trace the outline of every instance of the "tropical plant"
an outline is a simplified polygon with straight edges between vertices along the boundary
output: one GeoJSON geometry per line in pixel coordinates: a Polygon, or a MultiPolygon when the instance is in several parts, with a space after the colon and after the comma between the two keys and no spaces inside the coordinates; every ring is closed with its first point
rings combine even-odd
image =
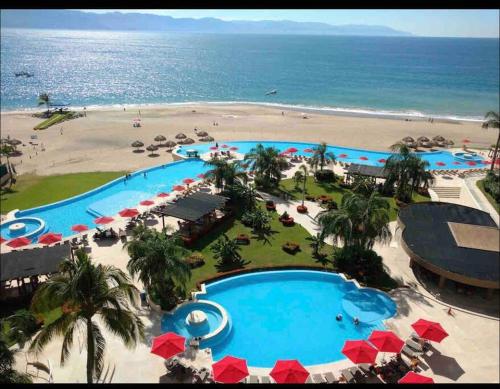
{"type": "Polygon", "coordinates": [[[334,251],[333,262],[337,271],[349,274],[352,277],[354,277],[368,283],[373,283],[384,273],[382,259],[375,251],[357,246],[347,246],[349,247],[335,248],[334,251]]]}
{"type": "Polygon", "coordinates": [[[234,239],[230,239],[226,234],[223,234],[210,248],[214,254],[214,258],[218,260],[219,265],[229,265],[241,261],[241,256],[239,252],[241,248],[234,239]]]}
{"type": "Polygon", "coordinates": [[[127,265],[127,269],[132,276],[136,276],[153,295],[158,296],[162,308],[169,309],[176,305],[179,296],[184,296],[187,283],[191,276],[190,265],[183,259],[187,256],[188,252],[183,246],[180,237],[176,234],[169,236],[162,232],[152,229],[144,229],[143,226],[133,230],[132,239],[124,244],[128,252],[130,259],[127,265]]]}
{"type": "Polygon", "coordinates": [[[41,326],[41,322],[35,316],[32,312],[26,309],[22,309],[17,311],[12,315],[6,318],[5,321],[8,325],[9,329],[7,333],[8,338],[18,344],[22,348],[31,339],[41,326]]]}
{"type": "Polygon", "coordinates": [[[5,339],[0,335],[0,384],[11,384],[32,383],[32,379],[28,374],[17,372],[13,367],[15,360],[15,351],[11,350],[8,346],[5,339]]]}
{"type": "Polygon", "coordinates": [[[97,316],[112,333],[120,337],[127,347],[134,347],[139,339],[144,339],[144,325],[141,320],[131,309],[136,306],[138,291],[124,272],[116,267],[93,263],[84,250],[80,249],[76,251],[76,260],[68,259],[63,260],[60,265],[60,273],[50,278],[46,282],[39,286],[32,300],[32,310],[36,313],[42,307],[52,309],[59,307],[63,308],[61,316],[49,324],[45,324],[33,340],[30,346],[30,351],[40,352],[55,336],[63,336],[60,362],[63,366],[69,355],[77,331],[83,328],[86,335],[87,361],[87,382],[92,383],[95,378],[101,375],[103,367],[106,341],[97,322],[93,319],[97,316]]]}
{"type": "Polygon", "coordinates": [[[299,172],[301,173],[302,189],[302,202],[301,204],[303,208],[304,206],[304,204],[306,192],[306,185],[308,174],[308,170],[306,166],[304,164],[300,166],[298,172],[297,170],[297,174],[299,172]]]}
{"type": "Polygon", "coordinates": [[[485,178],[483,183],[485,191],[489,193],[495,200],[498,203],[500,203],[500,174],[497,174],[493,171],[489,171],[485,178]]]}
{"type": "Polygon", "coordinates": [[[268,212],[260,208],[256,208],[254,211],[246,213],[242,217],[242,222],[246,225],[252,227],[255,232],[260,233],[267,232],[270,228],[270,224],[272,217],[268,212]]]}
{"type": "Polygon", "coordinates": [[[48,93],[40,93],[38,97],[38,106],[43,105],[45,104],[47,108],[47,113],[49,112],[49,108],[50,106],[51,100],[48,93]]]}
{"type": "Polygon", "coordinates": [[[298,190],[300,189],[299,185],[301,184],[304,179],[304,176],[302,171],[298,170],[294,173],[293,180],[295,184],[295,189],[298,190]]]}
{"type": "Polygon", "coordinates": [[[336,159],[334,153],[328,151],[326,142],[322,142],[313,149],[313,154],[309,163],[316,171],[319,165],[321,172],[327,164],[336,162],[336,159]]]}
{"type": "Polygon", "coordinates": [[[256,199],[261,196],[257,192],[254,187],[249,185],[245,185],[239,181],[235,181],[235,183],[226,189],[227,194],[234,204],[238,204],[238,210],[242,212],[242,213],[255,210],[256,206],[256,199]]]}
{"type": "Polygon", "coordinates": [[[353,180],[352,187],[352,191],[355,193],[360,194],[366,197],[369,197],[372,192],[374,192],[375,188],[375,184],[372,178],[370,177],[363,176],[359,175],[355,175],[353,180]]]}
{"type": "Polygon", "coordinates": [[[220,190],[229,187],[238,182],[246,184],[248,180],[248,177],[245,171],[242,167],[239,161],[230,163],[223,159],[216,157],[214,157],[205,162],[205,166],[209,166],[213,168],[205,174],[206,178],[214,180],[214,185],[220,190]]]}
{"type": "MultiPolygon", "coordinates": [[[[495,128],[500,129],[499,112],[490,111],[485,114],[485,120],[482,125],[482,127],[487,129],[490,128],[495,128]]],[[[490,169],[490,171],[493,171],[497,158],[500,158],[498,152],[500,145],[500,131],[499,129],[497,140],[495,146],[492,162],[490,169]]]]}
{"type": "Polygon", "coordinates": [[[374,191],[369,197],[367,197],[354,193],[347,193],[343,195],[339,208],[323,211],[317,216],[319,224],[321,228],[321,236],[323,240],[328,236],[332,236],[336,242],[342,241],[345,246],[357,246],[368,249],[371,249],[376,241],[386,242],[391,239],[391,233],[389,227],[389,212],[390,206],[387,200],[383,199],[374,191]]]}
{"type": "Polygon", "coordinates": [[[310,246],[313,250],[313,255],[315,258],[319,257],[319,254],[324,245],[325,244],[320,232],[316,233],[318,234],[309,237],[310,242],[311,240],[310,246]]]}
{"type": "Polygon", "coordinates": [[[273,147],[266,148],[261,144],[259,144],[253,148],[246,154],[244,159],[250,168],[251,171],[255,172],[256,176],[255,182],[260,184],[264,187],[268,187],[271,186],[276,187],[279,183],[281,179],[281,173],[288,165],[288,163],[284,157],[280,156],[279,150],[273,147]]]}

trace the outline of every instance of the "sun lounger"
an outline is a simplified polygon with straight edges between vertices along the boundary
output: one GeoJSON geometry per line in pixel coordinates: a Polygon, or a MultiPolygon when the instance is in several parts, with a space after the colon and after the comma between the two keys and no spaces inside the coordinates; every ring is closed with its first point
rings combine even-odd
{"type": "Polygon", "coordinates": [[[334,383],[338,381],[335,376],[332,372],[328,372],[324,374],[324,377],[327,383],[334,383]]]}
{"type": "Polygon", "coordinates": [[[320,374],[314,374],[309,377],[312,378],[312,383],[325,383],[326,381],[324,377],[320,374]]]}
{"type": "Polygon", "coordinates": [[[420,343],[415,341],[412,339],[408,339],[406,342],[407,345],[416,351],[420,352],[424,352],[423,347],[420,343]]]}
{"type": "Polygon", "coordinates": [[[264,384],[268,384],[273,383],[269,377],[267,376],[261,376],[260,379],[260,383],[264,384]]]}
{"type": "Polygon", "coordinates": [[[250,375],[245,379],[245,383],[254,384],[260,383],[259,382],[259,377],[255,375],[250,375]]]}
{"type": "Polygon", "coordinates": [[[348,383],[354,381],[354,377],[350,370],[351,369],[344,369],[340,371],[341,375],[345,378],[348,383]]]}
{"type": "Polygon", "coordinates": [[[419,358],[418,357],[423,354],[420,352],[418,352],[412,349],[407,345],[405,345],[402,349],[402,353],[403,353],[409,356],[410,357],[415,357],[419,358]]]}

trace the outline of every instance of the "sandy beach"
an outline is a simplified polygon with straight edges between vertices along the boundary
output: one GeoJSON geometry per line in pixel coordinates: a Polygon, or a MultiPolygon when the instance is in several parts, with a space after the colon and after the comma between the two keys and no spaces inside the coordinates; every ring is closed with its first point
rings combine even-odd
{"type": "Polygon", "coordinates": [[[1,112],[2,137],[19,138],[25,146],[20,145],[23,156],[11,158],[19,174],[28,173],[47,175],[77,172],[134,170],[171,161],[173,156],[160,147],[158,158],[148,157],[148,153],[133,153],[130,144],[137,139],[144,142],[146,146],[154,142],[153,138],[160,134],[173,141],[177,133],[184,132],[187,136],[197,140],[194,128],[207,131],[218,142],[236,140],[284,140],[317,142],[324,141],[332,145],[387,151],[390,145],[408,135],[417,138],[424,135],[431,138],[439,134],[455,142],[455,146],[461,147],[461,139],[467,138],[471,140],[470,147],[487,148],[496,140],[496,132],[482,129],[480,122],[462,122],[415,120],[357,117],[306,112],[307,120],[300,111],[284,110],[266,106],[230,104],[226,105],[196,104],[190,105],[169,105],[158,107],[123,108],[87,110],[87,116],[73,120],[39,131],[32,128],[42,120],[32,117],[32,113],[1,112]],[[132,120],[140,115],[142,125],[139,129],[132,126],[132,120]],[[29,141],[38,142],[38,146],[32,146],[29,141]],[[33,135],[37,135],[37,141],[29,138],[33,135]],[[42,143],[46,151],[41,151],[42,143]]]}

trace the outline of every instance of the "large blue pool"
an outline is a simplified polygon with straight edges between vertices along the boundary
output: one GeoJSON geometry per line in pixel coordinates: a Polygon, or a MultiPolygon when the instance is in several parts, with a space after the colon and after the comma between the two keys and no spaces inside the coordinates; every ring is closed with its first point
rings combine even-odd
{"type": "Polygon", "coordinates": [[[286,270],[251,273],[232,277],[206,285],[206,294],[198,294],[198,302],[186,305],[169,314],[164,315],[162,321],[162,332],[173,331],[188,338],[193,336],[185,322],[186,315],[193,309],[207,311],[209,325],[200,335],[209,334],[220,326],[223,315],[217,310],[214,314],[211,304],[204,307],[203,300],[219,304],[226,313],[228,319],[224,329],[215,336],[206,341],[201,341],[201,347],[211,347],[214,359],[219,360],[227,355],[245,358],[252,367],[272,367],[277,359],[297,359],[305,365],[323,364],[340,360],[346,357],[340,352],[346,340],[367,339],[373,329],[384,329],[383,320],[392,317],[396,312],[396,305],[387,294],[368,288],[358,289],[351,281],[346,281],[337,274],[317,271],[299,270],[286,270]],[[362,323],[354,326],[353,317],[358,317],[362,323]],[[344,316],[342,321],[337,321],[335,316],[340,313],[344,316]]]}

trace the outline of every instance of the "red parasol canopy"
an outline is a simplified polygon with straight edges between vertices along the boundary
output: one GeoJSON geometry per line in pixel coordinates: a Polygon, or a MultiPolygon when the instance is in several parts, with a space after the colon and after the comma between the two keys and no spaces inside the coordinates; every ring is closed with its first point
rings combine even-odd
{"type": "Polygon", "coordinates": [[[396,335],[391,331],[384,331],[374,330],[368,339],[379,351],[386,352],[391,352],[400,353],[405,343],[405,342],[396,335]]]}
{"type": "Polygon", "coordinates": [[[169,195],[169,193],[163,192],[159,193],[158,192],[157,197],[165,198],[163,197],[168,197],[169,195]]]}
{"type": "Polygon", "coordinates": [[[307,148],[302,151],[305,153],[313,153],[314,151],[314,150],[310,148],[307,148]]]}
{"type": "Polygon", "coordinates": [[[188,185],[196,181],[190,178],[187,178],[183,180],[183,184],[184,183],[188,185]]]}
{"type": "Polygon", "coordinates": [[[149,206],[154,204],[154,201],[150,200],[144,200],[142,201],[138,204],[145,206],[149,206]]]}
{"type": "Polygon", "coordinates": [[[455,165],[461,165],[461,162],[455,161],[452,163],[455,165]]]}
{"type": "Polygon", "coordinates": [[[4,239],[1,235],[0,238],[0,244],[2,244],[8,240],[4,239]]]}
{"type": "Polygon", "coordinates": [[[71,227],[71,230],[75,232],[80,232],[87,231],[89,229],[87,225],[81,224],[76,224],[71,227]]]}
{"type": "Polygon", "coordinates": [[[111,217],[104,216],[102,217],[101,217],[94,219],[94,223],[97,224],[108,224],[114,221],[115,220],[111,217]]]}
{"type": "Polygon", "coordinates": [[[295,153],[299,151],[298,149],[294,147],[291,147],[289,148],[284,152],[289,153],[295,153]]]}
{"type": "Polygon", "coordinates": [[[204,179],[205,177],[205,175],[203,174],[198,174],[197,177],[201,179],[204,179]]]}
{"type": "Polygon", "coordinates": [[[436,165],[439,166],[446,166],[446,163],[442,162],[436,162],[436,165]]]}
{"type": "Polygon", "coordinates": [[[13,239],[8,242],[7,245],[13,248],[16,248],[28,245],[32,243],[31,240],[25,237],[20,237],[13,239]]]}
{"type": "Polygon", "coordinates": [[[282,152],[278,154],[280,157],[286,157],[287,156],[287,152],[282,152]]]}
{"type": "Polygon", "coordinates": [[[278,360],[269,375],[278,383],[305,383],[310,374],[297,360],[278,360]]]}
{"type": "Polygon", "coordinates": [[[224,144],[220,146],[222,147],[220,148],[226,148],[230,147],[226,144],[224,144]]]}
{"type": "Polygon", "coordinates": [[[218,150],[218,147],[214,146],[212,146],[208,149],[213,150],[218,150]]]}
{"type": "Polygon", "coordinates": [[[378,161],[379,163],[383,163],[387,162],[387,160],[382,158],[383,159],[379,159],[378,161]]]}
{"type": "Polygon", "coordinates": [[[234,146],[230,147],[231,152],[232,151],[235,151],[239,149],[237,148],[239,147],[234,146]]]}
{"type": "Polygon", "coordinates": [[[62,240],[62,234],[51,233],[47,233],[39,237],[38,242],[39,243],[43,244],[48,245],[58,242],[62,240]]]}
{"type": "Polygon", "coordinates": [[[175,185],[172,189],[175,191],[184,191],[185,189],[185,187],[181,185],[175,185]]]}
{"type": "Polygon", "coordinates": [[[472,166],[476,166],[477,164],[476,162],[472,161],[467,161],[467,163],[466,161],[467,165],[472,166]]]}
{"type": "Polygon", "coordinates": [[[342,353],[349,358],[352,362],[357,363],[369,363],[371,364],[375,362],[375,359],[379,351],[373,347],[367,342],[363,340],[359,340],[351,341],[346,341],[342,350],[342,353]]]}
{"type": "Polygon", "coordinates": [[[152,353],[160,356],[167,359],[184,351],[185,349],[185,338],[176,334],[172,332],[169,332],[154,338],[153,341],[152,347],[150,351],[152,353]]]}
{"type": "Polygon", "coordinates": [[[416,373],[412,371],[409,371],[404,377],[399,380],[398,381],[399,384],[432,384],[435,382],[432,378],[421,375],[416,373]]]}
{"type": "Polygon", "coordinates": [[[470,140],[466,138],[467,139],[463,139],[462,142],[465,143],[470,143],[471,141],[470,140]]]}
{"type": "Polygon", "coordinates": [[[367,160],[369,159],[365,156],[362,156],[358,159],[363,160],[367,160]]]}
{"type": "Polygon", "coordinates": [[[438,343],[448,336],[448,334],[442,327],[439,323],[430,321],[423,319],[419,319],[418,321],[412,324],[412,326],[416,333],[422,338],[433,341],[438,342],[438,343]]]}
{"type": "Polygon", "coordinates": [[[139,212],[137,209],[133,208],[126,208],[119,212],[120,217],[131,218],[136,216],[140,213],[139,212]]]}
{"type": "Polygon", "coordinates": [[[244,359],[236,358],[231,356],[227,356],[212,365],[214,380],[218,382],[225,383],[237,383],[249,375],[246,361],[244,359]]]}
{"type": "Polygon", "coordinates": [[[340,153],[339,158],[346,158],[349,156],[346,154],[341,154],[340,153]]]}

